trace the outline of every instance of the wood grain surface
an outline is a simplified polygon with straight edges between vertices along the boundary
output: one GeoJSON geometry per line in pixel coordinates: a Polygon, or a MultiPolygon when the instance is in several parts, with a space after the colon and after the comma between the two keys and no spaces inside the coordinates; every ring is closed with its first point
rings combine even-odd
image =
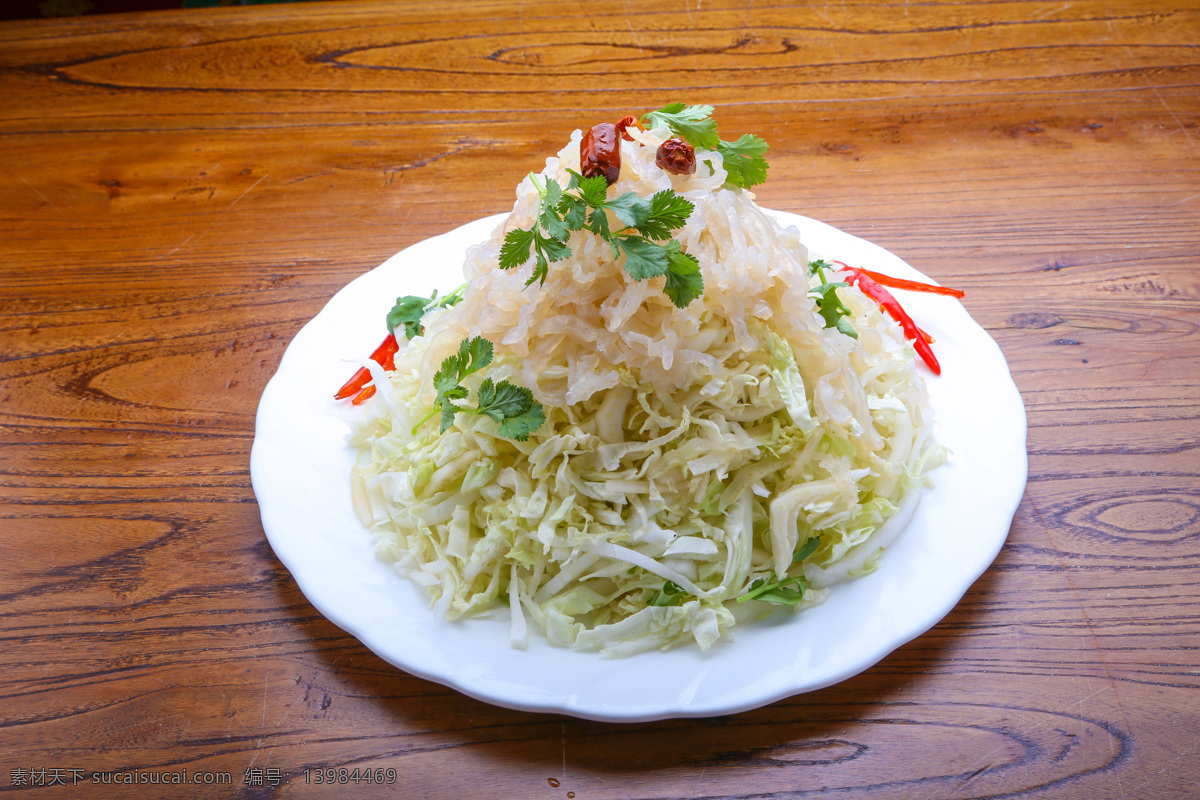
{"type": "Polygon", "coordinates": [[[321,3],[0,24],[0,770],[0,790],[31,797],[714,798],[1190,798],[1200,780],[1200,336],[1200,5],[1182,0],[773,4],[675,1],[582,3],[450,2],[321,3]],[[729,717],[619,726],[494,708],[392,668],[321,616],[304,598],[265,540],[247,468],[257,401],[289,341],[339,287],[409,244],[511,206],[515,183],[578,128],[679,100],[717,104],[723,131],[759,133],[771,143],[771,180],[758,192],[761,204],[818,218],[883,245],[941,282],[967,290],[966,306],[1004,349],[1029,412],[1030,483],[1000,558],[944,621],[864,674],[823,690],[729,717]],[[316,784],[304,769],[395,769],[394,786],[316,784]],[[181,771],[222,785],[143,787],[105,784],[132,770],[181,771]]]}

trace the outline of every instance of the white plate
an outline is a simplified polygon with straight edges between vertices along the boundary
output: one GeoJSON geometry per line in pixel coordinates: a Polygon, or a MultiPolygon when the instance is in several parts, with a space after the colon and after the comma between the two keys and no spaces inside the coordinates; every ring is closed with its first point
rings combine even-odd
{"type": "MultiPolygon", "coordinates": [[[[348,429],[330,397],[355,368],[343,359],[366,357],[384,336],[384,317],[398,295],[447,291],[459,283],[466,248],[488,237],[505,215],[496,215],[412,246],[346,286],[295,336],[260,401],[250,470],[267,538],[308,599],[321,612],[394,666],[488,702],[515,709],[563,713],[596,720],[633,721],[726,714],[762,706],[784,697],[828,686],[861,672],[940,621],[991,563],[1005,540],[1027,478],[1025,410],[998,346],[954,298],[904,292],[900,299],[915,320],[934,336],[943,376],[926,375],[937,418],[937,438],[953,452],[949,461],[932,474],[937,487],[925,494],[912,522],[870,575],[835,588],[826,603],[807,611],[733,629],[734,641],[717,645],[705,655],[692,646],[620,659],[556,648],[533,636],[527,652],[510,648],[508,623],[484,618],[452,623],[435,618],[423,593],[374,557],[371,539],[352,511],[349,477],[353,454],[343,441],[348,429]]],[[[813,257],[834,258],[901,277],[929,280],[886,250],[819,222],[773,211],[784,225],[797,225],[813,257]]]]}

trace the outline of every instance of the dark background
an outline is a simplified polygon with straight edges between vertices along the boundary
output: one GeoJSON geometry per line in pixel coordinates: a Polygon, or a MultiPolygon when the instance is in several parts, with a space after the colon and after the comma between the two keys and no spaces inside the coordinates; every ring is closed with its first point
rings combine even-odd
{"type": "Polygon", "coordinates": [[[173,9],[247,5],[286,2],[304,2],[308,0],[0,0],[0,20],[18,20],[80,16],[173,9]]]}

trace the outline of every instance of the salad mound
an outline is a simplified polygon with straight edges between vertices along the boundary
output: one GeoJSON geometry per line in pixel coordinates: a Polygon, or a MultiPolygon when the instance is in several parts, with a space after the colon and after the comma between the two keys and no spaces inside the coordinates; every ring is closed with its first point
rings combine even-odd
{"type": "Polygon", "coordinates": [[[708,107],[677,104],[634,120],[577,133],[541,172],[521,181],[512,213],[491,238],[468,251],[464,286],[446,298],[401,298],[389,318],[391,351],[366,363],[355,391],[378,394],[363,406],[350,441],[359,451],[354,476],[356,509],[376,539],[378,554],[428,591],[436,612],[454,618],[508,609],[513,646],[526,647],[531,626],[553,643],[619,656],[691,642],[706,650],[741,622],[781,607],[799,610],[820,604],[834,583],[866,573],[912,514],[928,471],[943,457],[932,436],[928,397],[914,362],[916,343],[868,274],[812,260],[795,228],[782,228],[756,205],[750,187],[766,177],[765,143],[755,137],[720,141],[708,107]]]}

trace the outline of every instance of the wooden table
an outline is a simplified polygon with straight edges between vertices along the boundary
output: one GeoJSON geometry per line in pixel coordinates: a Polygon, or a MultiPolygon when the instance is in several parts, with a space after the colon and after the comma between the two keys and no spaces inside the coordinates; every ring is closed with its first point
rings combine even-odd
{"type": "Polygon", "coordinates": [[[384,797],[380,787],[306,783],[305,768],[396,769],[399,798],[1195,798],[1200,736],[1200,420],[1200,271],[1200,5],[1184,1],[766,4],[658,2],[575,5],[460,1],[268,6],[0,24],[0,470],[1,785],[39,797],[384,797]],[[579,127],[679,100],[717,104],[724,131],[761,133],[771,144],[772,179],[758,193],[763,205],[816,217],[883,245],[942,282],[967,290],[966,306],[1004,349],[1029,412],[1030,483],[1001,556],[944,622],[865,673],[833,687],[725,718],[615,725],[494,708],[392,668],[312,608],[264,539],[248,469],[257,400],[291,338],[339,287],[409,244],[511,206],[514,184],[579,127]],[[181,771],[226,785],[154,788],[95,784],[133,770],[181,771]]]}

